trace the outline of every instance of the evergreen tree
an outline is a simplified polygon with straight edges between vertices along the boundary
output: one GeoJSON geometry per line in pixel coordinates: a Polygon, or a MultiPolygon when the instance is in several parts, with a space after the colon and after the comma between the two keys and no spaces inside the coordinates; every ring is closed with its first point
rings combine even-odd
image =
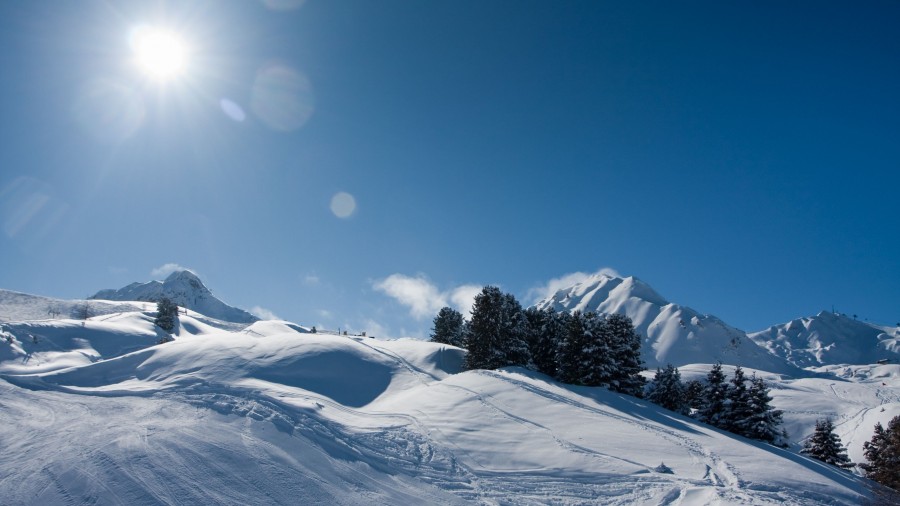
{"type": "Polygon", "coordinates": [[[831,419],[821,419],[816,422],[814,434],[806,441],[803,448],[800,453],[806,454],[812,457],[832,465],[845,469],[853,467],[839,436],[833,432],[834,427],[831,419]]]}
{"type": "Polygon", "coordinates": [[[565,336],[559,348],[557,360],[558,379],[565,383],[580,384],[583,375],[582,360],[582,354],[587,345],[587,340],[584,315],[579,311],[574,311],[567,319],[565,329],[565,336]]]}
{"type": "Polygon", "coordinates": [[[557,356],[560,345],[565,336],[565,329],[568,313],[558,313],[551,308],[539,310],[533,306],[525,310],[525,314],[528,325],[527,340],[532,361],[537,370],[552,377],[557,377],[557,356]]]}
{"type": "Polygon", "coordinates": [[[177,305],[168,298],[164,297],[157,302],[157,315],[154,323],[159,327],[168,333],[172,333],[175,329],[177,321],[178,308],[177,305]]]}
{"type": "Polygon", "coordinates": [[[461,313],[449,307],[444,307],[439,312],[433,321],[433,327],[430,341],[434,342],[456,346],[462,346],[465,332],[465,322],[461,313]]]}
{"type": "Polygon", "coordinates": [[[580,354],[580,384],[591,386],[609,386],[614,370],[613,358],[609,347],[610,335],[610,329],[607,320],[595,313],[591,312],[584,315],[584,336],[583,347],[580,354]]]}
{"type": "Polygon", "coordinates": [[[770,403],[772,399],[769,393],[769,389],[764,380],[754,373],[751,377],[749,394],[750,398],[750,417],[745,427],[747,437],[776,444],[782,439],[786,441],[787,437],[783,430],[779,430],[782,420],[782,411],[773,408],[770,403]]]}
{"type": "Polygon", "coordinates": [[[864,454],[868,462],[860,465],[864,470],[867,477],[895,490],[900,491],[900,416],[896,416],[889,421],[888,429],[884,429],[880,423],[876,423],[873,438],[869,441],[864,443],[864,454]]]}
{"type": "Polygon", "coordinates": [[[465,363],[467,369],[492,369],[513,365],[526,366],[531,362],[526,341],[526,321],[521,306],[512,295],[502,293],[497,287],[487,286],[475,298],[471,320],[467,328],[465,343],[468,352],[465,363]]]}
{"type": "Polygon", "coordinates": [[[746,378],[741,367],[737,366],[727,389],[724,407],[723,419],[720,427],[736,434],[748,437],[752,414],[750,394],[746,384],[746,378]]]}
{"type": "Polygon", "coordinates": [[[641,354],[641,338],[636,332],[630,318],[619,314],[611,314],[606,319],[606,324],[609,335],[609,347],[614,367],[610,379],[610,390],[638,397],[643,396],[643,389],[646,381],[640,373],[644,370],[641,354]]]}
{"type": "Polygon", "coordinates": [[[699,419],[703,422],[714,426],[721,427],[724,422],[725,403],[727,391],[726,379],[722,369],[721,363],[716,363],[707,375],[704,391],[704,400],[699,412],[699,419]]]}
{"type": "Polygon", "coordinates": [[[688,381],[685,385],[685,398],[687,406],[691,409],[700,410],[703,404],[704,386],[702,382],[696,379],[688,381]]]}
{"type": "Polygon", "coordinates": [[[668,364],[664,369],[657,368],[656,374],[653,380],[649,383],[646,399],[666,409],[682,414],[687,414],[689,410],[685,393],[685,387],[681,380],[680,372],[672,364],[668,364]]]}

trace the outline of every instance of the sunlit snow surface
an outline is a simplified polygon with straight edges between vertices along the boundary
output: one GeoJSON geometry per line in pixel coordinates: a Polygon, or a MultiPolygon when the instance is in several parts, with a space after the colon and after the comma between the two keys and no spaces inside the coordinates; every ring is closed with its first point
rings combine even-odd
{"type": "MultiPolygon", "coordinates": [[[[459,372],[463,350],[412,340],[387,341],[313,333],[289,322],[259,322],[237,331],[223,330],[184,315],[175,342],[154,346],[157,334],[149,313],[134,311],[89,319],[4,323],[0,351],[0,498],[2,504],[571,504],[860,504],[870,495],[863,479],[785,450],[731,436],[647,403],[601,389],[565,386],[525,369],[459,372]],[[653,471],[664,463],[674,474],[653,471]]],[[[788,412],[788,426],[796,441],[807,434],[817,416],[834,415],[855,459],[876,420],[885,421],[898,412],[898,371],[885,366],[836,371],[851,378],[825,377],[789,378],[769,374],[777,404],[788,412]]],[[[686,376],[705,374],[707,365],[683,367],[686,376]]]]}

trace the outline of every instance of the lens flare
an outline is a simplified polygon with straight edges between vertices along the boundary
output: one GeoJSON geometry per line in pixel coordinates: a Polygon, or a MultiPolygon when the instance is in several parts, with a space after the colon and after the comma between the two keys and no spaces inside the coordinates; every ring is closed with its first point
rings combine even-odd
{"type": "Polygon", "coordinates": [[[356,211],[356,203],[355,199],[351,194],[344,192],[338,192],[331,199],[330,207],[333,214],[339,218],[349,218],[356,211]]]}
{"type": "Polygon", "coordinates": [[[308,122],[314,111],[315,107],[312,86],[307,77],[285,66],[276,65],[264,68],[257,73],[251,93],[250,109],[261,122],[273,130],[284,132],[292,131],[300,128],[308,122]]]}

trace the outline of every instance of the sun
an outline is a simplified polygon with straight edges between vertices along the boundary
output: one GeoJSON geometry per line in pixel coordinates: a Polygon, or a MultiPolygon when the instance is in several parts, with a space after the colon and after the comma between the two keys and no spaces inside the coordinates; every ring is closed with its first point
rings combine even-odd
{"type": "Polygon", "coordinates": [[[141,26],[132,30],[131,45],[134,52],[135,62],[137,66],[144,74],[157,81],[163,82],[172,80],[180,76],[185,72],[188,61],[188,49],[182,37],[170,30],[156,27],[141,26]]]}

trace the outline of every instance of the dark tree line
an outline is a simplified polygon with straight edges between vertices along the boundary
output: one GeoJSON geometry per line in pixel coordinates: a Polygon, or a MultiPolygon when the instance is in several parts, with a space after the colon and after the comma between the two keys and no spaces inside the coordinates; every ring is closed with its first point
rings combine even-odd
{"type": "Polygon", "coordinates": [[[577,312],[572,313],[532,308],[523,309],[513,295],[502,293],[497,287],[487,286],[476,296],[469,321],[465,321],[462,314],[448,307],[442,308],[434,320],[431,341],[463,347],[468,350],[465,363],[466,369],[494,369],[506,366],[519,366],[531,368],[567,383],[590,386],[605,386],[617,392],[638,396],[642,396],[645,380],[640,374],[643,369],[641,357],[641,340],[628,317],[616,314],[610,315],[577,312]]]}
{"type": "Polygon", "coordinates": [[[679,370],[670,364],[665,369],[657,369],[656,375],[647,387],[647,399],[667,409],[682,414],[693,413],[700,421],[742,436],[775,444],[784,444],[785,434],[779,428],[782,422],[782,412],[772,407],[768,387],[763,379],[753,374],[750,378],[746,377],[741,367],[737,366],[730,382],[726,377],[720,364],[715,364],[707,375],[705,384],[695,380],[687,383],[682,383],[679,370]]]}
{"type": "Polygon", "coordinates": [[[895,416],[890,421],[886,430],[880,423],[876,423],[873,438],[869,441],[864,443],[864,454],[868,462],[859,465],[865,472],[867,477],[896,491],[900,491],[900,416],[895,416]]]}

